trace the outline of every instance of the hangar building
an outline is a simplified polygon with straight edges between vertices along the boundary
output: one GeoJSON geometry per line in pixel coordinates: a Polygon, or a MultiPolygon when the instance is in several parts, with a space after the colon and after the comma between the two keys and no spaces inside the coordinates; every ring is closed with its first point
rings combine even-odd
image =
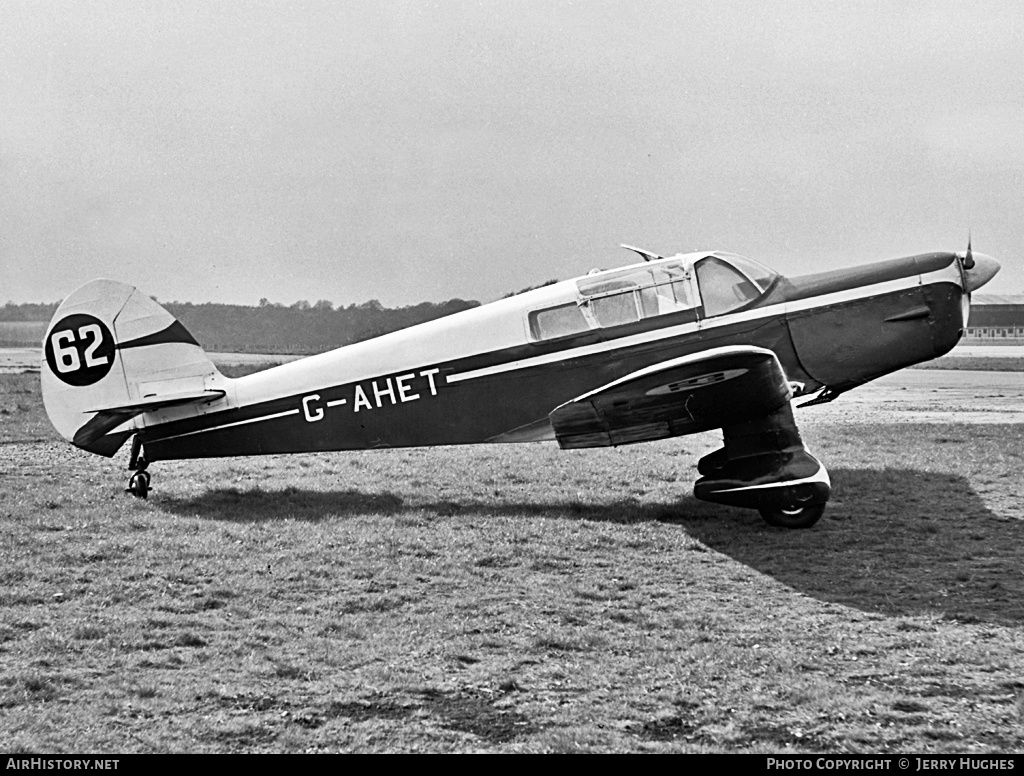
{"type": "Polygon", "coordinates": [[[1010,295],[973,295],[966,337],[972,338],[1003,339],[1024,338],[1024,295],[1010,295]]]}

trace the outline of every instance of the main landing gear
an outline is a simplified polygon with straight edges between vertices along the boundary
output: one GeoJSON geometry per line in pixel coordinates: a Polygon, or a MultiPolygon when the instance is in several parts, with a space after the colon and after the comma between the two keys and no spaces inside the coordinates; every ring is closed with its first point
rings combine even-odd
{"type": "Polygon", "coordinates": [[[131,453],[128,468],[134,471],[129,480],[126,491],[138,498],[147,499],[150,489],[151,476],[147,469],[149,463],[144,456],[141,439],[137,435],[133,437],[131,453]]]}
{"type": "Polygon", "coordinates": [[[829,476],[823,465],[806,450],[794,421],[791,406],[788,402],[765,417],[723,428],[724,447],[707,455],[698,462],[698,470],[703,476],[695,485],[694,493],[697,498],[738,507],[757,509],[765,522],[774,527],[801,529],[813,526],[824,512],[831,490],[829,476]]]}

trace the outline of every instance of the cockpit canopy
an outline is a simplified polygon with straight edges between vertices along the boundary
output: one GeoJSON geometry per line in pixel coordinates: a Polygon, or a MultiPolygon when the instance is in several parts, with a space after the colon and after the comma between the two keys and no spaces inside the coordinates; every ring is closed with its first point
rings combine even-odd
{"type": "Polygon", "coordinates": [[[569,336],[593,329],[619,326],[663,315],[676,315],[679,323],[721,315],[751,304],[768,291],[778,277],[777,273],[756,261],[735,254],[717,253],[682,255],[616,270],[596,273],[576,282],[576,297],[563,303],[531,311],[528,317],[531,336],[538,340],[569,336]]]}

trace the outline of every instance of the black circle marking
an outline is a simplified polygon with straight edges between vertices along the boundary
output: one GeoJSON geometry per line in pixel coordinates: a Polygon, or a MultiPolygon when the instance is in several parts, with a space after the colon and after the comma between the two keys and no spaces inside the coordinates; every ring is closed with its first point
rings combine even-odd
{"type": "Polygon", "coordinates": [[[51,373],[66,384],[78,387],[94,384],[106,376],[112,367],[115,353],[115,342],[110,330],[99,318],[85,314],[73,314],[63,318],[49,330],[44,346],[45,359],[51,373]]]}

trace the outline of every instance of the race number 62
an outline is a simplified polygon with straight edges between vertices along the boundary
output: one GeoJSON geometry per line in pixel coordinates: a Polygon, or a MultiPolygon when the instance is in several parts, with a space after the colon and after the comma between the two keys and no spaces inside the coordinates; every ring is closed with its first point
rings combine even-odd
{"type": "MultiPolygon", "coordinates": [[[[78,350],[74,345],[75,341],[75,334],[69,330],[52,333],[51,339],[55,358],[55,364],[57,371],[64,373],[78,371],[81,367],[81,362],[78,350]]],[[[100,356],[95,353],[103,342],[103,334],[98,324],[93,323],[82,326],[78,330],[79,341],[85,345],[84,357],[86,368],[93,368],[109,364],[109,356],[100,356]]]]}
{"type": "Polygon", "coordinates": [[[97,382],[108,373],[114,361],[115,343],[110,331],[104,323],[96,317],[85,314],[74,314],[64,318],[52,328],[44,346],[46,362],[51,372],[60,380],[73,386],[83,386],[97,382]]]}

